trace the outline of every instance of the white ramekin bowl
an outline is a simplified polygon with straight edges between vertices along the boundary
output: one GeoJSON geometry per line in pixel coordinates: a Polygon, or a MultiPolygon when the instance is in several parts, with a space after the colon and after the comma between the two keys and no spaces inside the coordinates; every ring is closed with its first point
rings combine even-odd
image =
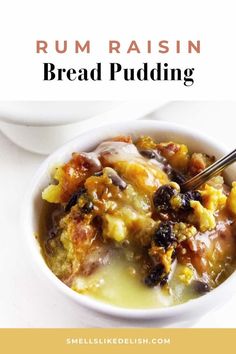
{"type": "Polygon", "coordinates": [[[84,121],[93,117],[104,113],[119,106],[120,102],[104,101],[30,101],[0,101],[0,130],[12,141],[17,145],[27,150],[41,154],[49,154],[61,145],[75,137],[84,125],[84,121]]]}
{"type": "MultiPolygon", "coordinates": [[[[32,261],[37,267],[40,272],[45,274],[49,281],[68,297],[72,299],[79,304],[86,307],[109,316],[122,318],[125,321],[139,321],[141,325],[147,321],[155,320],[158,326],[175,326],[182,322],[191,321],[202,316],[215,307],[226,302],[236,290],[236,271],[220,286],[204,296],[191,300],[186,303],[172,307],[157,309],[129,309],[113,306],[93,299],[87,296],[79,294],[72,290],[60,281],[51,271],[47,266],[41,254],[39,245],[33,234],[39,230],[39,217],[42,206],[41,193],[50,181],[50,173],[54,166],[67,161],[70,157],[72,152],[77,151],[89,151],[95,147],[103,140],[119,135],[127,134],[132,135],[134,139],[141,135],[149,135],[160,141],[170,140],[180,142],[187,144],[192,151],[204,152],[210,155],[214,155],[218,158],[228,152],[226,148],[213,139],[200,132],[190,130],[185,127],[165,122],[143,120],[132,122],[123,122],[112,124],[107,124],[101,127],[94,127],[90,130],[82,134],[56,151],[45,160],[34,177],[31,185],[28,189],[26,199],[23,206],[22,220],[25,236],[30,247],[29,254],[32,255],[32,261]]],[[[228,184],[232,181],[236,175],[235,167],[231,166],[225,174],[228,184]]],[[[199,128],[204,131],[204,126],[199,128]]]]}

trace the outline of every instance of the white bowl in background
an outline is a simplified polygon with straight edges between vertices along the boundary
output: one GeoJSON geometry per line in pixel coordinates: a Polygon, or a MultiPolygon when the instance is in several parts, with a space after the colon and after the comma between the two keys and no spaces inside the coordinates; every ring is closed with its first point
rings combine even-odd
{"type": "Polygon", "coordinates": [[[0,130],[12,141],[19,146],[30,151],[41,154],[49,154],[57,148],[92,126],[102,124],[108,120],[113,121],[125,121],[138,119],[145,115],[150,113],[162,103],[160,102],[137,102],[133,103],[129,102],[95,101],[40,101],[27,102],[22,101],[0,102],[0,130]]]}
{"type": "MultiPolygon", "coordinates": [[[[177,326],[182,322],[193,321],[205,314],[215,307],[220,305],[226,302],[236,290],[236,271],[218,287],[206,295],[172,307],[155,309],[128,309],[110,305],[77,293],[69,288],[56,277],[48,267],[45,262],[40,251],[40,247],[33,234],[39,230],[39,217],[42,206],[41,192],[50,182],[50,173],[54,166],[69,160],[72,152],[77,151],[90,151],[102,141],[115,136],[128,134],[135,138],[141,135],[149,135],[160,141],[171,140],[185,143],[189,146],[190,150],[204,152],[210,155],[214,155],[218,158],[229,151],[226,148],[210,137],[200,132],[194,131],[188,128],[171,123],[146,120],[140,120],[135,122],[122,122],[115,124],[107,124],[101,127],[94,127],[63,146],[47,158],[40,167],[33,179],[32,184],[29,186],[22,210],[22,220],[24,233],[29,245],[29,253],[38,270],[45,275],[48,280],[64,294],[80,305],[107,316],[122,318],[124,322],[128,325],[133,321],[142,325],[147,321],[155,321],[156,325],[161,326],[177,326]]],[[[224,175],[229,184],[233,179],[236,173],[235,166],[231,166],[224,175]]]]}
{"type": "Polygon", "coordinates": [[[91,117],[116,107],[123,102],[107,101],[0,101],[0,120],[4,121],[7,123],[11,123],[19,125],[38,126],[47,126],[71,124],[91,117]]]}

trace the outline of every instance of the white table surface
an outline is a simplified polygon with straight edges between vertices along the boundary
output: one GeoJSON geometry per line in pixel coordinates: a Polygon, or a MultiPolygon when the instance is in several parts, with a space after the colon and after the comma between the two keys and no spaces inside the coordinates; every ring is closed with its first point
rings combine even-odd
{"type": "MultiPolygon", "coordinates": [[[[1,281],[0,292],[0,327],[124,327],[128,324],[120,320],[113,320],[81,308],[56,290],[45,278],[41,278],[32,266],[27,247],[25,246],[24,239],[20,229],[19,214],[22,204],[22,199],[33,174],[45,157],[22,150],[11,142],[0,133],[0,223],[1,227],[0,242],[0,277],[1,281]]],[[[158,109],[151,118],[163,120],[168,120],[203,129],[205,133],[212,135],[229,146],[229,150],[235,146],[236,108],[236,102],[172,102],[158,109]]],[[[236,327],[236,294],[233,294],[232,299],[220,308],[207,314],[195,323],[192,327],[236,327]]],[[[153,324],[147,324],[141,323],[136,326],[156,326],[153,324]]]]}

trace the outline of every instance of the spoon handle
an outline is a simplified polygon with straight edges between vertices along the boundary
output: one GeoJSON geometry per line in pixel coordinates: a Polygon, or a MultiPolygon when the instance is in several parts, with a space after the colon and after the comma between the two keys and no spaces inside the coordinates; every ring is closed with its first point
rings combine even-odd
{"type": "Polygon", "coordinates": [[[194,190],[213,177],[221,173],[225,168],[231,164],[236,161],[236,149],[235,149],[227,155],[218,160],[200,173],[194,177],[189,180],[185,182],[181,185],[181,190],[185,192],[190,190],[194,190]]]}

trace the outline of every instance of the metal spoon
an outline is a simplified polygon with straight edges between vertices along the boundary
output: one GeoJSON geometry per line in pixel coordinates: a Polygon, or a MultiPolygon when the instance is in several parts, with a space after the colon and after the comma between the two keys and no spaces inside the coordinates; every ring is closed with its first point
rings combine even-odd
{"type": "Polygon", "coordinates": [[[211,165],[200,173],[189,180],[180,185],[181,191],[185,192],[196,189],[204,183],[206,182],[213,177],[221,173],[225,168],[231,164],[236,161],[236,149],[230,153],[220,159],[211,165]]]}

